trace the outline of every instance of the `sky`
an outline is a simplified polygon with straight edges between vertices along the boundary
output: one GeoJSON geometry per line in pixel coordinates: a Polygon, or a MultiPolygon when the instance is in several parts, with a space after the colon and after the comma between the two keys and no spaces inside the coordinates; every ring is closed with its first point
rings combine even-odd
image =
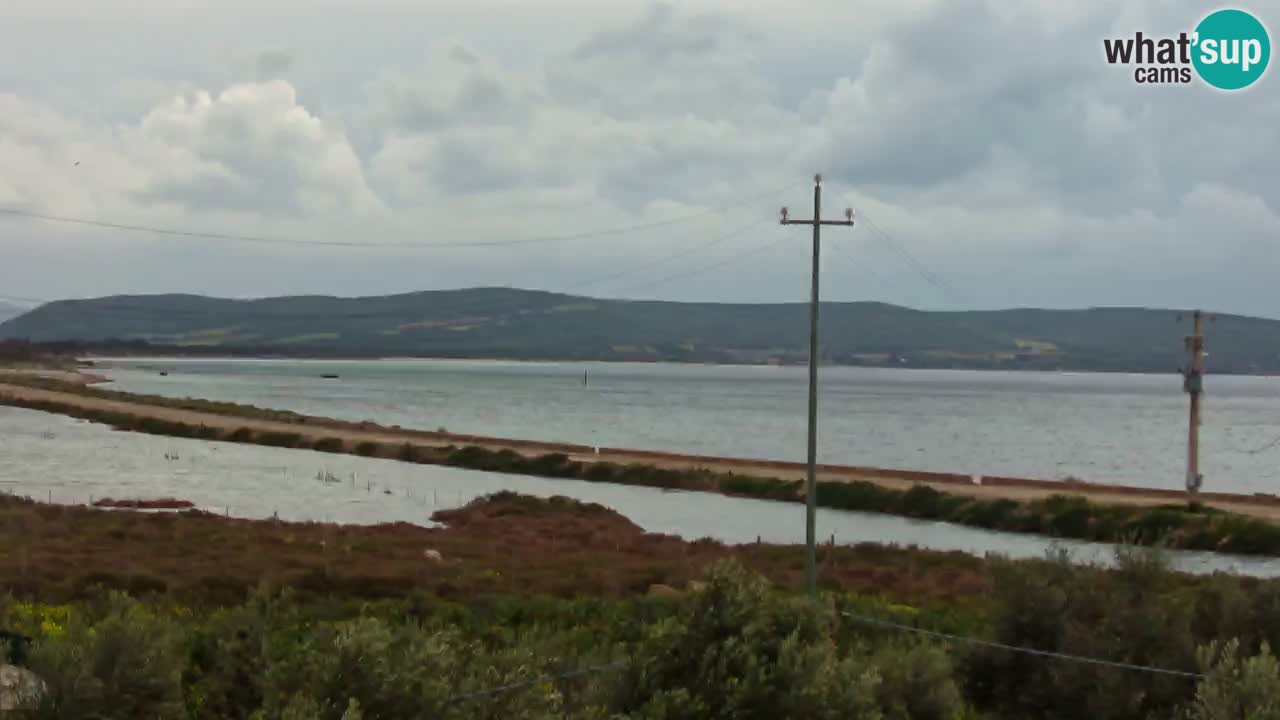
{"type": "MultiPolygon", "coordinates": [[[[828,300],[873,300],[927,309],[1123,306],[1193,308],[1280,318],[1280,181],[1280,79],[1274,69],[1248,90],[1228,94],[1202,85],[1138,85],[1131,70],[1104,62],[1103,38],[1188,31],[1213,6],[1180,0],[791,0],[685,0],[671,4],[622,0],[254,0],[6,0],[0,11],[0,299],[36,300],[132,293],[187,292],[232,297],[314,294],[352,296],[477,286],[509,286],[613,297],[735,302],[804,302],[809,292],[811,231],[777,223],[781,205],[797,219],[811,216],[814,173],[823,174],[823,216],[856,210],[855,226],[823,229],[822,294],[828,300]],[[182,231],[173,235],[34,218],[30,215],[182,231]]],[[[1278,34],[1280,9],[1258,2],[1252,10],[1278,34]]]]}

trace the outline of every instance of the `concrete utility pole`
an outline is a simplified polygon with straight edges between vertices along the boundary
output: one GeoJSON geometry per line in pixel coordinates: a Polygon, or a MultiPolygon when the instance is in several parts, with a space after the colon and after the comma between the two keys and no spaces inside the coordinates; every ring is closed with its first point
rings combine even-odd
{"type": "MultiPolygon", "coordinates": [[[[1203,482],[1203,477],[1199,471],[1199,428],[1201,424],[1201,395],[1203,391],[1204,349],[1204,339],[1202,331],[1202,320],[1207,316],[1199,310],[1192,312],[1193,326],[1192,334],[1184,338],[1185,347],[1189,355],[1189,365],[1181,371],[1184,376],[1184,390],[1189,396],[1189,420],[1187,450],[1186,485],[1188,496],[1188,502],[1193,502],[1203,482]]],[[[1214,320],[1211,314],[1207,319],[1214,320]]]]}
{"type": "Polygon", "coordinates": [[[853,211],[846,208],[844,221],[821,220],[821,174],[814,176],[814,208],[812,220],[791,220],[786,207],[781,208],[781,225],[811,225],[813,229],[812,266],[810,312],[808,427],[806,495],[806,584],[810,595],[816,595],[816,498],[817,494],[816,473],[817,378],[820,253],[820,226],[825,225],[853,226],[853,211]]]}

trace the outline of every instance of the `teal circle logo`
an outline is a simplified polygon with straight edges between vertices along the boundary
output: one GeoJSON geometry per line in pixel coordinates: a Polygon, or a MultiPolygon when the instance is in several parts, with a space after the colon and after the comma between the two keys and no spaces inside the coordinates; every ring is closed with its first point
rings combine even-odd
{"type": "Polygon", "coordinates": [[[1196,26],[1192,61],[1197,72],[1203,81],[1215,88],[1231,91],[1245,88],[1253,84],[1265,73],[1270,57],[1270,38],[1265,26],[1249,12],[1233,9],[1223,9],[1209,14],[1196,26]]]}

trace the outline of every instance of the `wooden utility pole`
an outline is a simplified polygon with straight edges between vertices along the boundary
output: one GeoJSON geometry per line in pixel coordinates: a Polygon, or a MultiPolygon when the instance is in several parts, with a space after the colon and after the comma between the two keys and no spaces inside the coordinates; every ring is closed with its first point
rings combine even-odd
{"type": "MultiPolygon", "coordinates": [[[[1199,310],[1192,312],[1193,327],[1192,334],[1184,338],[1185,346],[1189,356],[1188,366],[1183,369],[1184,381],[1184,390],[1189,396],[1189,418],[1187,448],[1186,485],[1188,496],[1188,502],[1194,502],[1204,478],[1199,471],[1199,428],[1201,424],[1201,395],[1203,391],[1204,351],[1204,342],[1202,322],[1206,315],[1199,310]]],[[[1213,316],[1207,316],[1212,322],[1213,316]]]]}
{"type": "Polygon", "coordinates": [[[853,226],[853,210],[845,209],[845,220],[821,220],[821,174],[814,176],[814,204],[813,217],[808,220],[791,220],[786,207],[781,208],[781,225],[812,225],[813,231],[810,319],[807,458],[806,495],[806,583],[809,594],[816,595],[817,590],[816,573],[816,498],[817,494],[816,469],[817,381],[820,258],[820,226],[825,225],[853,226]]]}

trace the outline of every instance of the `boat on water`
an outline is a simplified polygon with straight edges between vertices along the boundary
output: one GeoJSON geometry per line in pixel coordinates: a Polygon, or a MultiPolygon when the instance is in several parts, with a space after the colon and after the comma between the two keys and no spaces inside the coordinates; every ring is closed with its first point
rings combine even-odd
{"type": "Polygon", "coordinates": [[[323,379],[338,379],[340,375],[336,374],[322,374],[321,377],[323,379]]]}

